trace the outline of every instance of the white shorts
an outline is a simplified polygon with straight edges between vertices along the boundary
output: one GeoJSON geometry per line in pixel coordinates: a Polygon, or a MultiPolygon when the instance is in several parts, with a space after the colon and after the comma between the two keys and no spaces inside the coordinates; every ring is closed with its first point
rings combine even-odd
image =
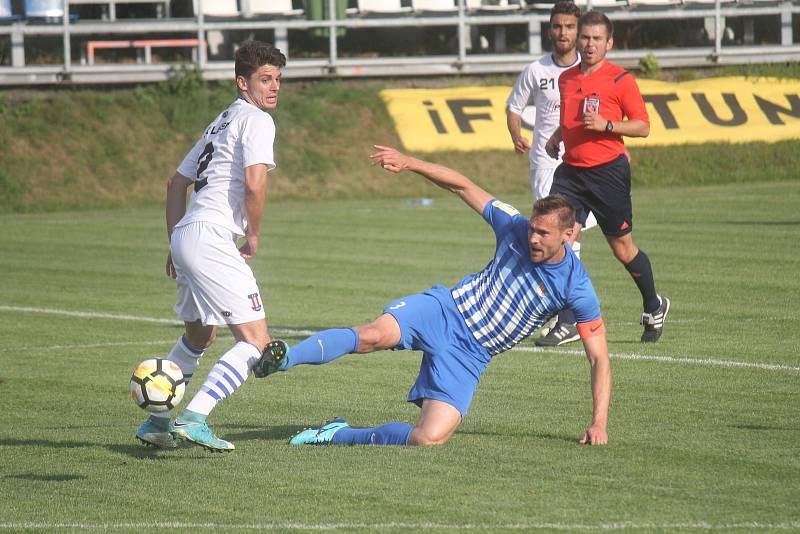
{"type": "MultiPolygon", "coordinates": [[[[534,199],[539,199],[549,195],[553,180],[554,175],[556,168],[532,168],[530,178],[532,193],[534,199]]],[[[583,230],[587,230],[597,225],[596,217],[590,212],[588,216],[583,230]]]]}
{"type": "Polygon", "coordinates": [[[178,298],[174,309],[177,315],[185,322],[201,321],[203,325],[241,324],[265,319],[265,314],[258,287],[252,271],[240,254],[236,245],[236,236],[224,227],[210,223],[195,222],[174,229],[170,248],[177,275],[177,288],[178,298]]]}

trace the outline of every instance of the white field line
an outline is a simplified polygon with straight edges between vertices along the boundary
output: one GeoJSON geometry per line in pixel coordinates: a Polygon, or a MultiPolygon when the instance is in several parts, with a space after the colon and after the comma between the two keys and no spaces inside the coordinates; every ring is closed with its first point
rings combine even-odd
{"type": "MultiPolygon", "coordinates": [[[[140,316],[95,312],[91,312],[32,307],[25,307],[0,305],[0,311],[57,315],[72,317],[120,320],[135,322],[144,322],[175,325],[183,325],[182,321],[175,319],[140,316]]],[[[310,330],[283,329],[270,327],[270,331],[277,333],[308,336],[317,332],[310,330]]]]}
{"type": "MultiPolygon", "coordinates": [[[[643,361],[652,361],[665,363],[695,365],[715,367],[746,368],[766,370],[789,371],[800,372],[800,366],[794,366],[782,364],[773,364],[758,362],[750,362],[731,360],[707,359],[676,356],[639,354],[635,353],[609,353],[610,358],[622,360],[643,361]]],[[[585,356],[584,350],[568,349],[549,349],[533,347],[518,347],[511,350],[521,352],[548,352],[581,356],[585,356]]]]}
{"type": "MultiPolygon", "coordinates": [[[[800,366],[731,360],[705,359],[666,355],[653,355],[634,353],[609,353],[612,359],[636,361],[649,361],[672,364],[695,365],[713,367],[742,368],[781,371],[800,372],[800,366]]],[[[96,318],[180,325],[180,321],[174,319],[158,318],[105,313],[30,307],[24,307],[0,305],[0,311],[6,311],[60,315],[74,317],[96,318]]],[[[111,342],[80,345],[59,345],[47,347],[35,347],[39,349],[97,348],[109,346],[173,344],[174,340],[165,341],[111,342]]],[[[584,356],[584,351],[572,349],[549,349],[529,347],[517,347],[511,351],[518,352],[554,352],[573,355],[584,356]]],[[[315,331],[280,328],[270,328],[271,331],[277,334],[304,336],[313,335],[315,331]]],[[[21,349],[0,349],[1,353],[21,349]]]]}
{"type": "Polygon", "coordinates": [[[60,529],[103,530],[199,529],[224,531],[233,530],[352,530],[358,529],[369,530],[474,530],[479,531],[524,530],[610,531],[629,530],[795,530],[800,528],[800,522],[777,523],[747,522],[724,524],[718,524],[701,521],[681,523],[645,523],[627,522],[590,524],[544,523],[476,524],[408,523],[331,523],[311,524],[287,522],[283,523],[252,523],[230,524],[179,522],[83,523],[50,523],[42,522],[20,523],[0,523],[0,529],[21,530],[55,530],[60,529]]]}

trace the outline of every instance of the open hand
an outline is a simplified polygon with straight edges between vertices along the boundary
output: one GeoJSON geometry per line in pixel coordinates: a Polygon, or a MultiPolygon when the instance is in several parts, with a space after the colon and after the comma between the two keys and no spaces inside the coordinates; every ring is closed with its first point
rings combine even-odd
{"type": "Polygon", "coordinates": [[[585,432],[584,436],[579,441],[580,444],[587,445],[604,445],[608,443],[608,436],[606,430],[596,425],[591,425],[585,432]]]}

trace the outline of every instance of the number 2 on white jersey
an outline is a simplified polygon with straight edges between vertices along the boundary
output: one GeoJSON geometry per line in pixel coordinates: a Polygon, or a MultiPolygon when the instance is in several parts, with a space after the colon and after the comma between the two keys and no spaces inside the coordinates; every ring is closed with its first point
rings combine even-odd
{"type": "Polygon", "coordinates": [[[207,178],[201,178],[202,173],[206,170],[212,159],[214,150],[213,142],[208,142],[198,159],[198,166],[196,175],[197,179],[194,184],[194,191],[197,192],[201,190],[208,182],[207,178]]]}

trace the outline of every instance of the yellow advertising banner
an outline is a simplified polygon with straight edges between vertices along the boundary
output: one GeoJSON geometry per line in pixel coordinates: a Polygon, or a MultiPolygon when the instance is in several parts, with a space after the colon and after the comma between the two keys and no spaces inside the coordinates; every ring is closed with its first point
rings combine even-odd
{"type": "MultiPolygon", "coordinates": [[[[786,139],[800,138],[800,80],[767,78],[723,77],[676,83],[647,80],[638,81],[651,120],[651,133],[647,139],[625,138],[625,142],[631,146],[689,144],[708,142],[725,142],[738,143],[756,141],[773,142],[786,139]]],[[[385,90],[380,93],[394,122],[405,149],[422,152],[509,149],[511,144],[506,127],[505,102],[511,87],[488,86],[439,89],[409,89],[385,90]]],[[[522,116],[527,128],[535,127],[531,107],[522,116]]]]}

